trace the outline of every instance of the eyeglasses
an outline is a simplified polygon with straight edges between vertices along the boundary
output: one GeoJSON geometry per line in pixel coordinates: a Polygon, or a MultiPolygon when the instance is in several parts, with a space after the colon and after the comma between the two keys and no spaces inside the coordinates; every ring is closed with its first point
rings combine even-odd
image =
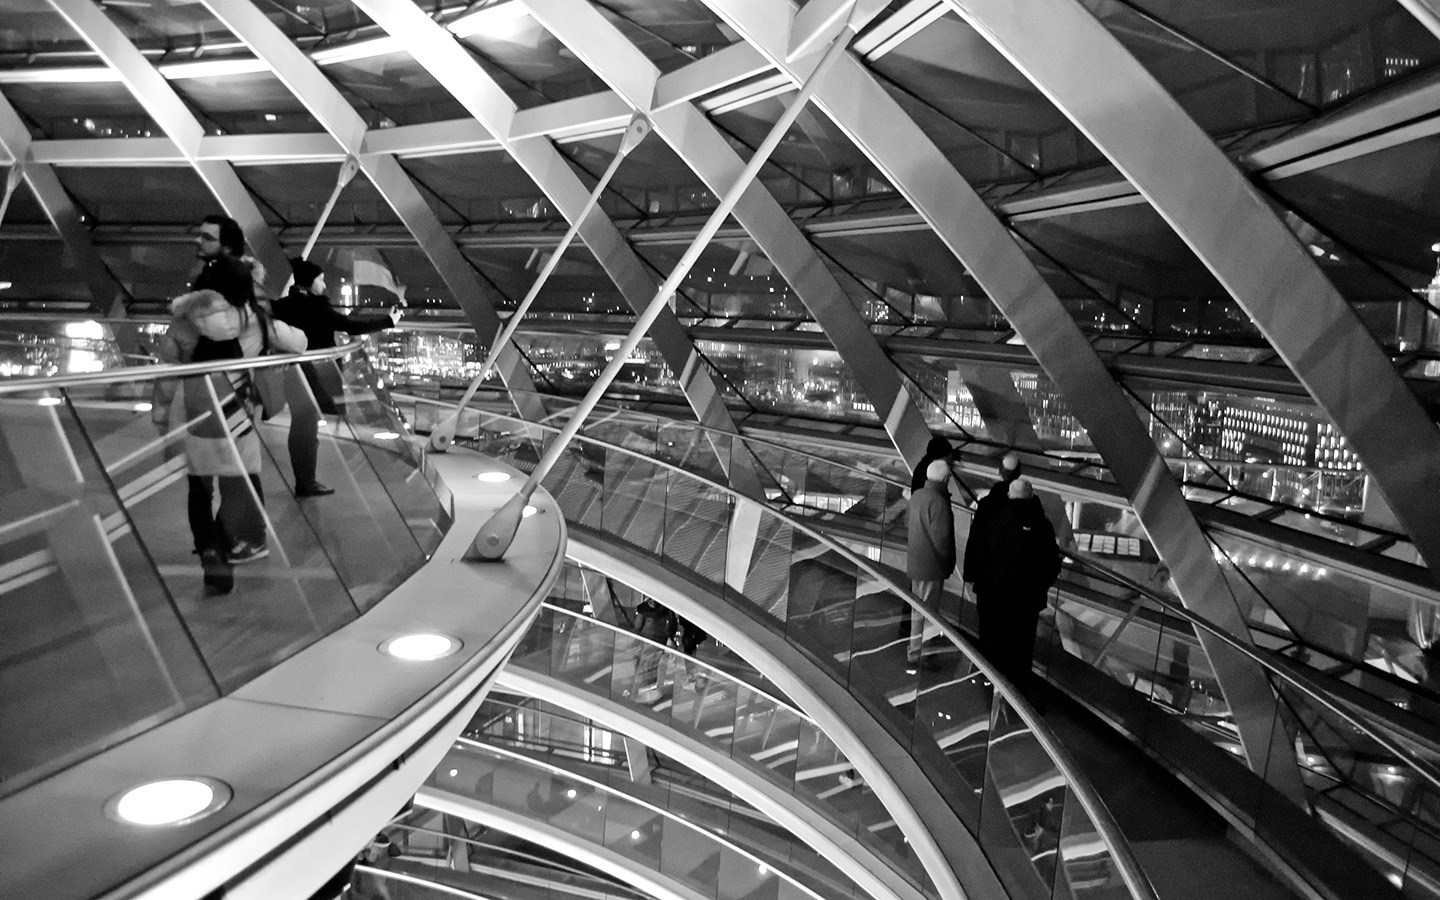
{"type": "Polygon", "coordinates": [[[214,236],[204,233],[198,233],[196,236],[197,239],[204,242],[214,242],[218,243],[220,239],[218,236],[214,236]]]}

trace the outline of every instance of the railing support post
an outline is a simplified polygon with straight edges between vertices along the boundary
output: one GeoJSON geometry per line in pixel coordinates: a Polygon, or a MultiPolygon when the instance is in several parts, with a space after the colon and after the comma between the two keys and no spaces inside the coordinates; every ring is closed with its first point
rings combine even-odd
{"type": "Polygon", "coordinates": [[[526,505],[540,483],[553,467],[660,313],[762,168],[810,99],[830,68],[844,52],[856,33],[849,19],[807,78],[795,97],[773,126],[645,309],[557,437],[551,443],[535,468],[517,493],[480,528],[472,543],[467,559],[491,561],[502,558],[514,539],[526,505]]]}
{"type": "Polygon", "coordinates": [[[604,191],[626,157],[651,131],[650,121],[641,114],[635,114],[622,138],[619,149],[555,249],[543,265],[530,289],[492,342],[480,369],[471,381],[453,412],[432,429],[429,444],[433,452],[446,452],[456,436],[460,417],[486,378],[491,374],[504,347],[510,343],[528,311],[591,212],[597,205],[604,191]]]}

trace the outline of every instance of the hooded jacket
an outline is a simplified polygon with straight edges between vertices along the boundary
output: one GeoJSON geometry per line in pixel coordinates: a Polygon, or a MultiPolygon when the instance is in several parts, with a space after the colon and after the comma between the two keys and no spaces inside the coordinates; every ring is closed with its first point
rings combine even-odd
{"type": "MultiPolygon", "coordinates": [[[[261,327],[261,317],[252,309],[239,308],[231,304],[217,291],[205,289],[180,295],[171,302],[171,324],[160,345],[159,354],[165,362],[194,362],[196,350],[202,336],[216,343],[237,341],[241,356],[246,358],[260,355],[266,343],[261,327]]],[[[307,343],[303,333],[287,324],[270,319],[269,350],[276,353],[305,351],[307,343]]]]}

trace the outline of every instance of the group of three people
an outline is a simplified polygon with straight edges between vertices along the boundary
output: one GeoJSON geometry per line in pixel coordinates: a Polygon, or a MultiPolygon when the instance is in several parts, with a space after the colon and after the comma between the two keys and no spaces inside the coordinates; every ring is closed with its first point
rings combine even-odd
{"type": "MultiPolygon", "coordinates": [[[[1020,477],[1019,458],[1013,452],[1003,457],[1000,480],[976,504],[964,555],[961,579],[971,586],[977,605],[979,649],[1005,678],[1023,690],[1028,688],[1039,616],[1046,605],[1048,591],[1060,573],[1061,558],[1054,530],[1030,482],[1020,477]]],[[[934,440],[916,471],[908,514],[907,572],[914,594],[930,611],[938,613],[944,582],[956,570],[957,558],[953,511],[947,485],[951,479],[950,448],[942,439],[934,440]]],[[[923,649],[923,622],[913,621],[906,655],[912,664],[918,663],[923,649]]]]}
{"type": "MultiPolygon", "coordinates": [[[[296,286],[287,296],[271,305],[263,296],[264,269],[247,253],[244,233],[234,218],[210,214],[195,228],[197,270],[186,292],[171,301],[171,321],[157,351],[163,362],[184,363],[244,358],[335,346],[335,331],[356,335],[391,327],[399,321],[398,309],[382,315],[346,316],[333,309],[326,297],[323,270],[306,259],[291,260],[296,286]]],[[[187,513],[195,551],[200,557],[207,594],[224,594],[233,589],[233,565],[260,560],[269,554],[260,477],[262,457],[255,412],[260,393],[252,376],[242,372],[158,383],[152,415],[164,434],[181,428],[188,475],[187,513]]],[[[288,444],[297,497],[323,496],[334,492],[316,479],[320,414],[338,411],[332,394],[314,364],[306,363],[285,373],[285,397],[292,414],[288,444]]]]}

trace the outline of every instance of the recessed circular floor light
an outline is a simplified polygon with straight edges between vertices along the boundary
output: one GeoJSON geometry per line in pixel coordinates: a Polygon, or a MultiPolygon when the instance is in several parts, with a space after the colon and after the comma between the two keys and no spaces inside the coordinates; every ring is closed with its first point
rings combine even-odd
{"type": "Polygon", "coordinates": [[[400,436],[397,432],[389,431],[380,431],[382,432],[377,432],[373,435],[376,440],[393,440],[399,438],[400,436]]]}
{"type": "Polygon", "coordinates": [[[147,412],[153,410],[153,404],[150,402],[143,401],[135,404],[133,409],[137,412],[147,412]]]}
{"type": "Polygon", "coordinates": [[[141,784],[118,795],[107,803],[107,813],[121,822],[147,827],[184,825],[197,820],[222,808],[231,798],[231,789],[222,782],[211,778],[187,776],[183,778],[158,780],[141,784]]]}
{"type": "Polygon", "coordinates": [[[480,473],[476,476],[478,480],[488,483],[503,483],[511,479],[511,474],[503,471],[489,471],[480,473]]]}
{"type": "Polygon", "coordinates": [[[453,654],[461,648],[462,643],[458,640],[448,636],[432,633],[420,633],[397,637],[381,645],[381,651],[400,659],[411,661],[428,661],[437,659],[453,654]]]}
{"type": "Polygon", "coordinates": [[[538,508],[533,505],[526,505],[522,512],[522,516],[527,518],[538,513],[538,508]]]}
{"type": "Polygon", "coordinates": [[[47,397],[42,397],[37,400],[38,405],[45,406],[58,406],[63,402],[61,398],[52,396],[45,396],[47,397]]]}

